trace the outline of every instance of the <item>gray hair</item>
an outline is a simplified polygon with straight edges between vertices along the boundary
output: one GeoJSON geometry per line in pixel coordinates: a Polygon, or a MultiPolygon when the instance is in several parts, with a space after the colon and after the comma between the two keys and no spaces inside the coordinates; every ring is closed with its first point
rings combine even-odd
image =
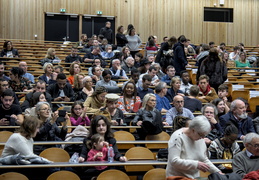
{"type": "Polygon", "coordinates": [[[155,88],[156,93],[160,93],[162,90],[162,89],[166,87],[166,83],[164,82],[160,82],[155,88]]]}
{"type": "Polygon", "coordinates": [[[205,110],[207,107],[212,107],[214,110],[214,116],[217,116],[218,115],[218,111],[215,105],[214,105],[210,103],[208,104],[206,104],[206,105],[202,107],[201,111],[204,116],[205,110]]]}
{"type": "Polygon", "coordinates": [[[242,103],[243,101],[239,99],[236,99],[233,101],[232,102],[230,105],[230,111],[231,111],[235,110],[238,103],[239,102],[241,101],[242,103]]]}
{"type": "Polygon", "coordinates": [[[133,57],[127,57],[125,61],[126,63],[131,59],[135,60],[134,59],[133,57]]]}
{"type": "Polygon", "coordinates": [[[244,145],[251,142],[254,138],[258,138],[259,140],[259,135],[256,133],[252,132],[247,134],[246,134],[244,139],[243,142],[244,145]]]}
{"type": "Polygon", "coordinates": [[[145,95],[143,99],[142,108],[143,109],[145,109],[148,101],[151,97],[155,97],[156,99],[156,96],[154,94],[150,93],[149,93],[145,95]]]}
{"type": "Polygon", "coordinates": [[[201,115],[199,116],[193,117],[195,118],[191,120],[189,124],[189,128],[192,129],[193,129],[197,132],[200,133],[204,133],[208,134],[211,130],[211,126],[210,123],[205,116],[201,115]]]}
{"type": "Polygon", "coordinates": [[[86,81],[88,79],[93,79],[89,76],[85,76],[82,81],[83,83],[83,87],[85,87],[86,81]]]}
{"type": "Polygon", "coordinates": [[[120,61],[119,59],[114,59],[113,61],[112,59],[112,64],[113,64],[117,61],[121,62],[120,61]]]}
{"type": "Polygon", "coordinates": [[[112,45],[108,44],[106,46],[105,44],[105,49],[110,48],[108,47],[112,47],[112,45]]]}
{"type": "Polygon", "coordinates": [[[45,73],[48,66],[51,66],[53,70],[54,68],[54,67],[52,63],[46,63],[43,65],[43,69],[45,73]]]}
{"type": "Polygon", "coordinates": [[[41,109],[42,105],[46,104],[47,105],[50,107],[50,104],[47,102],[39,102],[36,104],[35,111],[36,113],[41,109]]]}

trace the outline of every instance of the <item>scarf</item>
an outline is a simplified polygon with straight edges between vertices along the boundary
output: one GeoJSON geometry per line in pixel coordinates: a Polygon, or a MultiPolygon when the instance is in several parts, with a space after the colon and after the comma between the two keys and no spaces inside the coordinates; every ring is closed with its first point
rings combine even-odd
{"type": "Polygon", "coordinates": [[[201,87],[200,88],[200,84],[199,87],[200,90],[205,96],[210,92],[211,88],[209,84],[208,85],[205,91],[203,91],[201,87]]]}

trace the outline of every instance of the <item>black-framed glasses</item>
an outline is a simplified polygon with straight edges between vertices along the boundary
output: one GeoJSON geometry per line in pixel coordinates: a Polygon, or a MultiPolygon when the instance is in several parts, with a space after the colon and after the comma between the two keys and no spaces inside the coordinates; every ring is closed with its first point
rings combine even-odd
{"type": "Polygon", "coordinates": [[[259,144],[254,144],[254,145],[250,143],[247,143],[250,145],[255,148],[259,148],[259,144]]]}

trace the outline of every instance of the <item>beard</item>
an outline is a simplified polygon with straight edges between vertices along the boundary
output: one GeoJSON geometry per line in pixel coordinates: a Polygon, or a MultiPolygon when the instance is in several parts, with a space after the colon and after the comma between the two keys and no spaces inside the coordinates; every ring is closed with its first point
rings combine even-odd
{"type": "Polygon", "coordinates": [[[242,119],[246,119],[247,117],[247,113],[242,113],[241,115],[237,115],[238,117],[238,118],[242,119]]]}

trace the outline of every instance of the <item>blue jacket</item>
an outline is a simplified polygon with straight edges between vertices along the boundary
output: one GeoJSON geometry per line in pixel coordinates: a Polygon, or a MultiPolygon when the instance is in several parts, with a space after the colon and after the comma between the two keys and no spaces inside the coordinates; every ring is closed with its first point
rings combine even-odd
{"type": "Polygon", "coordinates": [[[178,43],[174,46],[173,51],[174,49],[174,66],[176,71],[176,75],[180,75],[180,72],[187,69],[184,67],[188,64],[184,49],[184,45],[180,43],[178,43]]]}
{"type": "Polygon", "coordinates": [[[227,114],[223,115],[219,118],[220,122],[220,124],[223,130],[225,129],[227,123],[229,123],[229,122],[233,124],[237,127],[239,131],[238,138],[240,139],[241,136],[251,132],[255,132],[254,126],[251,118],[249,117],[246,118],[241,121],[236,120],[232,112],[228,112],[227,114]]]}
{"type": "Polygon", "coordinates": [[[181,93],[184,94],[184,92],[180,90],[179,89],[176,93],[173,89],[174,88],[170,88],[170,90],[169,88],[165,97],[170,101],[168,102],[172,102],[175,95],[177,95],[177,93],[181,93]]]}

